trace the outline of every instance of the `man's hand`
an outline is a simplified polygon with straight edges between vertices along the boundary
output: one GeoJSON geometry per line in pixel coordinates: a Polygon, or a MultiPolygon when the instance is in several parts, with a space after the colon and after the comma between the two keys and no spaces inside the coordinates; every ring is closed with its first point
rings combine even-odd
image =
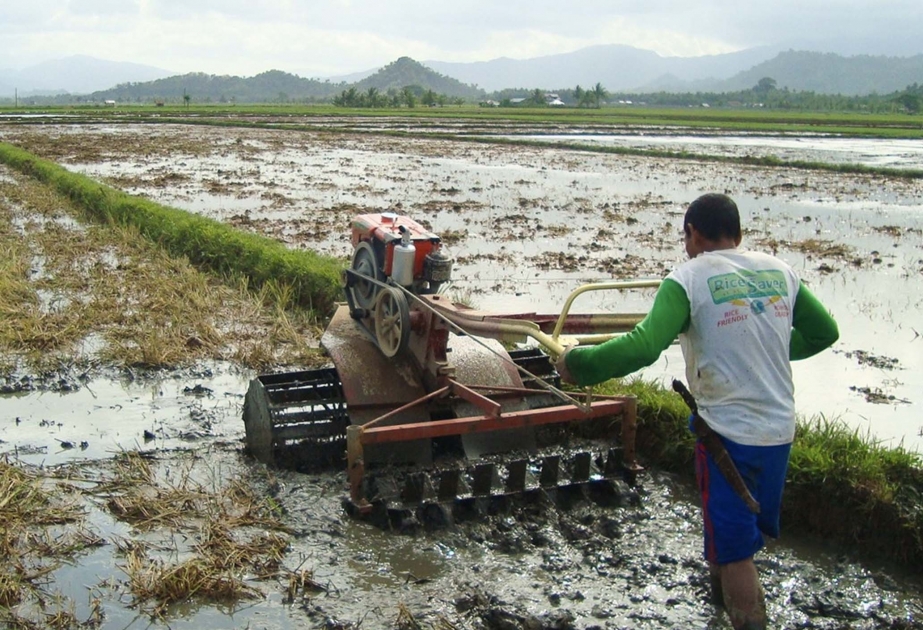
{"type": "Polygon", "coordinates": [[[577,384],[567,367],[566,360],[568,353],[577,346],[568,346],[555,362],[554,366],[561,378],[563,382],[571,384],[577,384]]]}

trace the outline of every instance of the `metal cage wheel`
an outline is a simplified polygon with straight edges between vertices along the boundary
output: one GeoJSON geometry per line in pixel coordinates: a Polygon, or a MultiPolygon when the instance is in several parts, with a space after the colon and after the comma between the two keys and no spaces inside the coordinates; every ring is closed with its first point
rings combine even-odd
{"type": "MultiPolygon", "coordinates": [[[[353,255],[351,269],[365,278],[369,278],[380,282],[384,281],[384,275],[372,245],[366,241],[358,243],[353,255]]],[[[377,284],[366,279],[354,277],[351,285],[356,305],[364,309],[371,310],[375,304],[380,288],[377,284]]]]}
{"type": "Polygon", "coordinates": [[[250,383],[244,402],[243,413],[247,448],[257,460],[270,465],[274,463],[274,450],[275,440],[273,432],[273,424],[269,408],[269,400],[264,388],[257,378],[250,383]]]}
{"type": "Polygon", "coordinates": [[[386,357],[393,357],[407,346],[410,335],[410,317],[407,299],[399,288],[389,287],[381,290],[377,298],[374,311],[374,323],[375,335],[380,349],[386,357]]]}

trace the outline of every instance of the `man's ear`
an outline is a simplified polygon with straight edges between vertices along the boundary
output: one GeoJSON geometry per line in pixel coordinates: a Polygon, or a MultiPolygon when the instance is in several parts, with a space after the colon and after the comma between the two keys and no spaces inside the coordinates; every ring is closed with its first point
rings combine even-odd
{"type": "Polygon", "coordinates": [[[690,238],[695,245],[701,246],[706,239],[703,236],[701,232],[696,229],[694,225],[690,223],[689,225],[690,233],[690,238]]]}

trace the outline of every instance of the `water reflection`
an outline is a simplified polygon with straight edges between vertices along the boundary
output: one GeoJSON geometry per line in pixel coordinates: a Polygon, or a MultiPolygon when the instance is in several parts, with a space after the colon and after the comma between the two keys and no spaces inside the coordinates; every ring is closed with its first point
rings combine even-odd
{"type": "Polygon", "coordinates": [[[761,157],[775,156],[783,160],[792,161],[796,160],[840,164],[860,164],[865,166],[916,169],[923,168],[923,141],[907,139],[850,138],[813,135],[762,135],[750,134],[728,135],[663,135],[641,134],[607,135],[545,135],[524,137],[536,140],[636,148],[647,148],[667,151],[740,157],[745,156],[761,157]]]}

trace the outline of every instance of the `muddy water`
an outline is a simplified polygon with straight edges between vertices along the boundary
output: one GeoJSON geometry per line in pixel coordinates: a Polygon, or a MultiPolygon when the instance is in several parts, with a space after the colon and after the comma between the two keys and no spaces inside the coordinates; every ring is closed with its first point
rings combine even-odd
{"type": "MultiPolygon", "coordinates": [[[[217,606],[190,604],[173,608],[168,618],[153,625],[177,628],[390,628],[415,626],[398,624],[402,606],[424,628],[730,628],[724,616],[709,603],[706,570],[701,555],[698,508],[688,482],[654,471],[643,475],[634,491],[620,485],[622,494],[594,500],[547,497],[468,518],[449,529],[403,534],[385,532],[347,517],[340,505],[346,489],[342,472],[310,475],[278,471],[269,479],[241,451],[240,406],[207,402],[189,405],[189,391],[211,391],[218,400],[238,381],[241,392],[247,375],[237,375],[232,366],[218,364],[198,373],[173,374],[166,383],[151,381],[139,388],[100,379],[86,385],[95,389],[100,405],[91,413],[69,420],[73,406],[79,413],[79,394],[32,396],[34,408],[45,398],[42,419],[57,420],[55,437],[86,436],[99,450],[139,449],[154,454],[160,471],[194,471],[226,479],[245,479],[278,502],[293,532],[280,576],[251,581],[264,598],[217,606]],[[164,424],[156,442],[142,443],[132,419],[163,415],[164,424]],[[288,599],[287,572],[309,571],[314,586],[288,599]],[[211,435],[195,438],[184,432],[199,408],[211,417],[211,435]]],[[[919,578],[850,560],[848,555],[817,542],[786,538],[758,556],[770,613],[778,628],[923,628],[919,578]]],[[[124,562],[115,543],[140,537],[99,506],[90,506],[87,526],[108,542],[56,570],[51,580],[55,590],[75,603],[75,613],[80,620],[88,616],[86,589],[102,601],[106,628],[147,628],[151,621],[126,592],[124,562]]],[[[86,453],[48,449],[43,452],[19,453],[21,459],[51,465],[66,461],[85,471],[96,467],[86,453]]],[[[176,557],[171,547],[193,542],[168,530],[153,530],[139,538],[162,548],[167,561],[176,557]]],[[[58,441],[47,436],[27,438],[33,445],[58,441]]],[[[7,431],[2,439],[15,444],[20,438],[7,431]]]]}
{"type": "Polygon", "coordinates": [[[202,368],[158,375],[126,373],[108,378],[57,377],[53,383],[37,381],[26,378],[6,387],[20,390],[2,396],[3,423],[0,427],[0,453],[10,454],[29,464],[57,464],[88,459],[105,458],[124,450],[176,449],[199,443],[203,438],[235,437],[240,429],[239,411],[250,375],[230,366],[210,366],[202,368]]]}
{"type": "MultiPolygon", "coordinates": [[[[292,244],[348,257],[348,221],[354,213],[389,209],[410,214],[444,236],[457,260],[452,291],[484,308],[559,312],[568,293],[580,283],[613,278],[661,277],[682,260],[679,223],[686,204],[703,191],[725,190],[736,198],[744,215],[745,246],[772,251],[792,264],[840,322],[841,339],[832,351],[794,365],[799,413],[838,419],[889,444],[918,449],[923,445],[919,387],[923,374],[923,183],[918,181],[629,157],[587,155],[572,151],[476,146],[448,142],[259,131],[229,131],[167,127],[86,127],[50,126],[41,135],[84,146],[65,150],[61,160],[71,168],[111,181],[127,190],[267,234],[292,244]],[[79,160],[86,147],[93,148],[93,161],[79,160]]],[[[588,294],[577,302],[578,310],[646,310],[650,291],[629,295],[588,294]]],[[[832,139],[760,140],[773,152],[803,144],[810,160],[820,158],[832,139]]],[[[665,379],[682,374],[682,358],[674,347],[644,376],[665,379]]],[[[902,146],[850,140],[870,144],[891,161],[905,159],[902,146]]],[[[11,130],[4,137],[35,134],[11,130]]],[[[727,147],[745,142],[734,136],[727,147]]],[[[848,155],[851,144],[837,148],[848,155]]]]}
{"type": "Polygon", "coordinates": [[[836,164],[859,164],[867,166],[912,169],[923,169],[923,144],[916,140],[850,138],[821,135],[738,134],[734,135],[689,135],[678,133],[668,135],[647,132],[628,135],[605,135],[593,134],[525,136],[537,140],[608,146],[657,149],[667,151],[739,157],[747,156],[758,157],[772,156],[788,161],[822,162],[836,164]]]}
{"type": "MultiPolygon", "coordinates": [[[[803,413],[839,414],[884,437],[914,442],[920,424],[914,376],[921,374],[919,305],[923,250],[920,184],[811,173],[585,155],[568,151],[474,147],[441,142],[164,127],[75,128],[51,126],[38,131],[0,127],[0,138],[27,146],[55,137],[63,164],[146,196],[281,238],[292,245],[348,255],[347,220],[356,212],[393,209],[423,220],[444,235],[458,261],[453,289],[487,308],[557,311],[570,289],[582,282],[614,277],[659,277],[680,260],[679,221],[684,205],[703,190],[726,190],[738,199],[751,230],[745,237],[788,258],[839,319],[843,336],[835,351],[797,367],[798,404],[803,413]],[[93,160],[85,159],[67,138],[97,151],[93,160]],[[880,390],[885,400],[871,403],[861,389],[880,390]],[[191,141],[207,149],[193,153],[180,148],[191,141]]],[[[686,482],[654,471],[644,477],[638,489],[602,504],[588,500],[561,507],[549,500],[462,522],[449,530],[403,535],[385,533],[345,517],[339,502],[345,491],[342,474],[309,475],[281,472],[266,491],[275,495],[295,531],[285,567],[310,569],[320,587],[286,603],[284,579],[259,582],[267,599],[232,607],[184,607],[168,620],[169,627],[397,628],[401,604],[423,628],[728,628],[727,619],[708,602],[695,498],[686,482]]],[[[257,467],[239,453],[241,398],[250,376],[226,364],[189,372],[37,385],[35,391],[3,396],[3,451],[42,464],[106,457],[120,449],[159,451],[164,466],[177,466],[184,455],[167,450],[187,444],[225,474],[265,482],[257,467]]],[[[772,619],[784,628],[921,628],[921,587],[916,577],[849,560],[848,551],[787,537],[758,556],[772,619]]],[[[110,544],[55,575],[62,589],[76,601],[86,601],[82,585],[124,579],[110,544]]],[[[107,627],[143,627],[148,623],[115,588],[106,593],[107,627]]],[[[650,292],[629,295],[594,295],[579,304],[585,310],[644,310],[650,292]]],[[[676,375],[681,369],[681,358],[672,350],[648,374],[676,375]]],[[[119,524],[97,510],[92,522],[105,537],[123,534],[119,524]]]]}

